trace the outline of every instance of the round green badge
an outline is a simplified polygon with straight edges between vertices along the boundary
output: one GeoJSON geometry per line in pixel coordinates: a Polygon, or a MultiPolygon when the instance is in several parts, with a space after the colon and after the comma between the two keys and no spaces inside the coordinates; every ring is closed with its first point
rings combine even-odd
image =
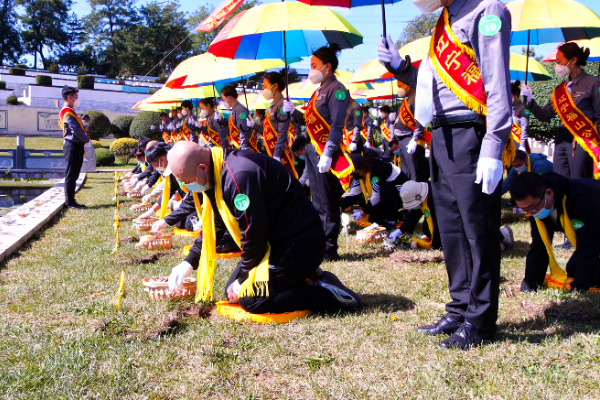
{"type": "Polygon", "coordinates": [[[282,115],[286,115],[286,113],[282,107],[280,110],[280,111],[282,115]]]}
{"type": "Polygon", "coordinates": [[[361,111],[359,110],[357,110],[355,114],[357,115],[355,116],[360,116],[361,115],[361,111]]]}
{"type": "Polygon", "coordinates": [[[489,37],[493,36],[498,33],[502,26],[502,23],[499,17],[494,15],[486,15],[480,20],[479,25],[479,30],[482,35],[489,37]]]}
{"type": "Polygon", "coordinates": [[[375,178],[374,176],[371,180],[372,185],[376,185],[379,181],[379,178],[375,176],[375,178]]]}
{"type": "Polygon", "coordinates": [[[342,101],[346,99],[346,93],[345,91],[340,89],[341,90],[336,91],[335,96],[338,100],[342,101]]]}
{"type": "Polygon", "coordinates": [[[570,221],[572,222],[574,228],[577,230],[583,227],[584,225],[584,223],[583,222],[579,220],[574,219],[570,221]]]}
{"type": "Polygon", "coordinates": [[[525,113],[526,116],[530,116],[531,112],[529,109],[526,109],[524,113],[525,113]]]}
{"type": "Polygon", "coordinates": [[[424,213],[426,218],[429,219],[430,217],[430,212],[429,210],[425,210],[425,211],[424,213]]]}
{"type": "Polygon", "coordinates": [[[240,211],[244,211],[249,207],[250,203],[249,197],[243,194],[238,194],[234,199],[234,204],[236,208],[240,211]]]}
{"type": "Polygon", "coordinates": [[[247,114],[243,112],[240,114],[240,118],[243,119],[247,119],[247,114]]]}

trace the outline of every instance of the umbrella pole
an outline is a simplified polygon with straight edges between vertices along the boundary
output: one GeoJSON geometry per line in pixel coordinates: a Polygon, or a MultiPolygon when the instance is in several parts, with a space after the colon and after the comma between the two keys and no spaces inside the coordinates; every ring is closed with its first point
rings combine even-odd
{"type": "Polygon", "coordinates": [[[289,99],[289,92],[288,87],[289,83],[288,80],[288,74],[287,53],[286,36],[286,32],[284,29],[283,34],[284,55],[284,69],[286,88],[286,99],[289,99]]]}
{"type": "Polygon", "coordinates": [[[216,83],[212,82],[213,90],[214,97],[216,98],[217,96],[215,84],[216,83]]]}
{"type": "Polygon", "coordinates": [[[383,41],[386,45],[387,48],[387,36],[386,25],[385,6],[385,0],[381,0],[381,12],[382,16],[383,34],[383,41]]]}
{"type": "MultiPolygon", "coordinates": [[[[530,39],[530,34],[531,30],[528,30],[527,41],[526,60],[525,82],[525,85],[527,85],[528,81],[528,69],[529,59],[530,39]]],[[[523,100],[524,98],[524,103],[527,104],[527,99],[524,95],[523,100]]]]}
{"type": "Polygon", "coordinates": [[[243,91],[246,104],[246,108],[248,108],[249,107],[247,99],[246,90],[245,85],[246,87],[246,81],[244,78],[242,81],[243,87],[243,91]]]}

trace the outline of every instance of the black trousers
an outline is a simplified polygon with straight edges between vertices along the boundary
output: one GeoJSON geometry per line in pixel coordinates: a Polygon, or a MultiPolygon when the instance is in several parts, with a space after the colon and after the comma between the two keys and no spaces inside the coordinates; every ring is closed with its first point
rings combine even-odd
{"type": "Polygon", "coordinates": [[[412,136],[407,136],[399,138],[401,165],[402,171],[408,176],[409,180],[420,182],[426,182],[429,178],[429,168],[426,161],[425,150],[422,146],[418,146],[414,154],[409,154],[407,150],[407,146],[412,139],[412,136]]]}
{"type": "Polygon", "coordinates": [[[573,179],[582,178],[593,178],[593,160],[589,154],[575,141],[575,150],[573,150],[573,142],[563,141],[565,142],[556,143],[555,146],[553,158],[554,168],[555,172],[567,178],[573,179]]]}
{"type": "Polygon", "coordinates": [[[477,163],[485,130],[483,125],[464,123],[435,129],[432,136],[430,160],[431,167],[432,193],[435,205],[440,237],[442,244],[449,281],[449,289],[452,301],[445,306],[450,316],[468,321],[478,329],[490,333],[495,333],[498,310],[500,267],[500,242],[501,184],[491,196],[483,193],[481,184],[475,184],[477,163]]]}
{"type": "Polygon", "coordinates": [[[324,229],[326,245],[325,246],[325,254],[330,255],[337,254],[338,246],[338,237],[340,229],[340,200],[342,193],[342,187],[337,178],[330,172],[323,174],[319,172],[317,167],[319,160],[318,154],[311,143],[306,146],[306,167],[308,171],[313,204],[320,217],[324,229]]]}
{"type": "Polygon", "coordinates": [[[66,160],[65,183],[65,203],[70,204],[75,203],[75,196],[76,182],[82,166],[84,154],[84,143],[75,143],[67,140],[63,146],[63,152],[66,160]]]}
{"type": "MultiPolygon", "coordinates": [[[[323,236],[307,240],[277,245],[273,245],[271,249],[269,275],[269,297],[260,296],[240,298],[239,303],[242,308],[248,312],[257,314],[270,313],[282,313],[309,309],[315,311],[321,311],[334,310],[336,306],[331,293],[327,290],[315,285],[310,285],[306,282],[307,278],[313,275],[322,261],[325,247],[323,236]]],[[[233,281],[239,277],[239,265],[231,276],[225,287],[228,288],[233,281]]]]}
{"type": "Polygon", "coordinates": [[[380,202],[382,205],[385,222],[382,225],[390,232],[396,228],[396,223],[401,219],[401,215],[399,211],[403,206],[398,187],[402,185],[407,180],[401,174],[395,181],[380,183],[380,202]]]}

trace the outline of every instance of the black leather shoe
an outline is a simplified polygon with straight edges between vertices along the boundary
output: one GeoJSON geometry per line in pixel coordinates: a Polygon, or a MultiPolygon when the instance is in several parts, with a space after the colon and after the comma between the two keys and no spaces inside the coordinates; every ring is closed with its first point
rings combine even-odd
{"type": "Polygon", "coordinates": [[[86,206],[82,204],[76,203],[78,202],[75,202],[71,203],[65,203],[65,206],[69,208],[76,209],[86,209],[86,206]]]}
{"type": "Polygon", "coordinates": [[[332,293],[335,300],[341,307],[353,311],[359,311],[362,307],[362,301],[358,295],[343,284],[336,275],[328,271],[324,271],[320,274],[316,284],[332,293]]]}
{"type": "Polygon", "coordinates": [[[471,324],[465,321],[457,331],[450,337],[440,342],[439,346],[440,348],[449,349],[455,348],[457,349],[466,350],[480,346],[486,343],[492,342],[494,337],[493,334],[487,334],[478,330],[471,324]]]}
{"type": "Polygon", "coordinates": [[[458,320],[447,315],[443,315],[438,322],[434,324],[420,327],[416,328],[419,332],[431,335],[448,334],[454,333],[457,329],[461,327],[462,321],[458,320]]]}

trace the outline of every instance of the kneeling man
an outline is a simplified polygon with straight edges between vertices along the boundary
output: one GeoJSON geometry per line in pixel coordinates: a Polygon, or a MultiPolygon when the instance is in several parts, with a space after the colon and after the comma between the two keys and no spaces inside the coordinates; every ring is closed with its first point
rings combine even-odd
{"type": "Polygon", "coordinates": [[[177,290],[186,276],[199,265],[197,300],[211,300],[212,294],[216,243],[220,241],[224,229],[215,229],[215,224],[224,225],[242,250],[241,260],[226,285],[226,296],[230,302],[238,302],[243,309],[252,313],[280,313],[309,309],[314,311],[357,310],[363,307],[360,298],[345,286],[331,273],[319,269],[325,250],[325,240],[321,222],[317,213],[304,193],[301,185],[282,164],[271,158],[255,152],[240,150],[223,150],[219,147],[205,148],[190,142],[178,142],[168,154],[169,165],[173,174],[191,190],[203,193],[203,235],[198,238],[185,261],[174,268],[169,280],[170,290],[177,290]]]}

